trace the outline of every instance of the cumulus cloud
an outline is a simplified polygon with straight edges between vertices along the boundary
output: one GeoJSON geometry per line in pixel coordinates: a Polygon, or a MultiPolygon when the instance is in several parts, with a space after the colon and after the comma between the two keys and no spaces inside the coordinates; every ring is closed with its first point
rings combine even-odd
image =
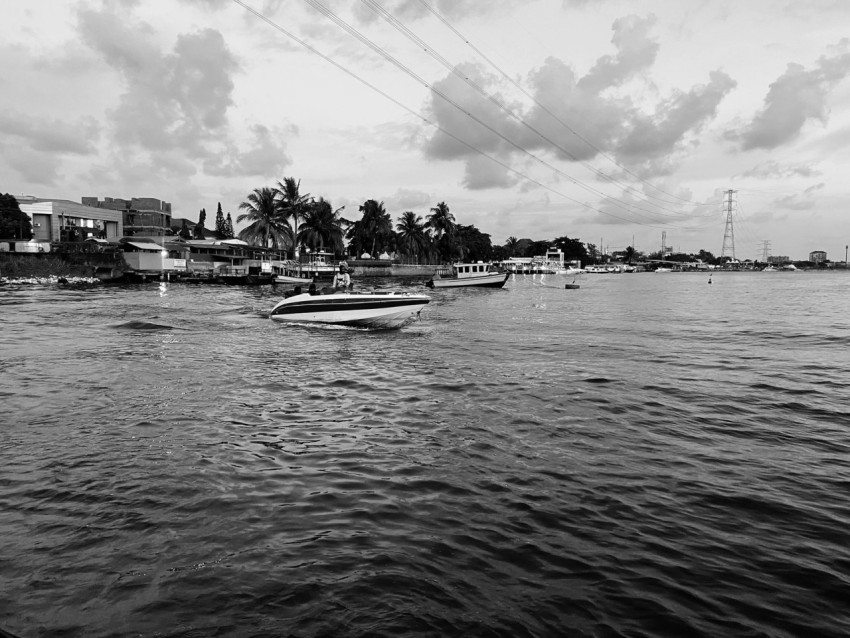
{"type": "Polygon", "coordinates": [[[211,175],[229,177],[238,176],[256,176],[273,177],[283,174],[287,166],[292,165],[292,160],[287,153],[284,141],[285,132],[280,130],[271,130],[262,125],[256,125],[251,128],[252,139],[247,151],[240,151],[235,147],[231,147],[217,153],[204,162],[204,171],[211,175]]]}
{"type": "Polygon", "coordinates": [[[654,63],[659,47],[658,43],[650,38],[650,31],[655,22],[654,16],[643,18],[636,16],[628,16],[614,21],[612,42],[617,49],[617,54],[602,56],[587,74],[579,81],[579,89],[593,93],[611,87],[618,86],[639,71],[649,68],[654,63]]]}
{"type": "MultiPolygon", "coordinates": [[[[626,132],[616,150],[619,157],[631,164],[646,164],[660,158],[669,160],[669,155],[687,143],[687,134],[699,132],[704,125],[716,116],[718,106],[724,97],[736,86],[736,82],[728,75],[719,71],[710,72],[710,78],[707,84],[696,86],[686,92],[677,91],[674,95],[658,105],[655,112],[650,115],[635,113],[626,132]]],[[[659,169],[655,173],[664,172],[659,169]]]]}
{"type": "Polygon", "coordinates": [[[840,42],[835,54],[820,57],[814,68],[808,70],[800,64],[789,63],[784,73],[771,84],[762,109],[748,126],[740,131],[729,133],[728,138],[739,140],[743,150],[762,149],[772,149],[795,139],[808,121],[814,120],[826,123],[829,111],[828,98],[830,90],[850,73],[850,54],[847,50],[850,41],[845,39],[840,42]]]}
{"type": "Polygon", "coordinates": [[[679,152],[700,142],[695,135],[715,117],[721,101],[737,84],[730,76],[720,71],[710,73],[708,82],[659,98],[656,104],[640,108],[620,89],[624,84],[648,73],[655,61],[659,48],[651,33],[656,18],[628,16],[614,21],[612,42],[617,53],[600,57],[585,76],[579,77],[571,66],[552,56],[528,76],[535,104],[525,109],[519,104],[507,104],[507,112],[469,87],[457,74],[469,77],[503,104],[507,101],[498,93],[500,77],[472,65],[458,66],[457,71],[434,85],[436,93],[448,95],[450,102],[434,95],[429,105],[430,116],[443,129],[452,133],[474,148],[468,147],[442,132],[435,132],[425,145],[426,156],[436,159],[462,159],[467,162],[464,184],[470,189],[512,185],[513,179],[497,165],[485,165],[479,151],[506,161],[532,154],[544,161],[552,154],[560,160],[587,161],[602,153],[615,156],[619,162],[640,171],[645,177],[669,174],[676,166],[679,152]]]}
{"type": "MultiPolygon", "coordinates": [[[[292,131],[239,122],[241,130],[236,129],[228,116],[233,104],[234,76],[241,69],[219,31],[209,28],[178,35],[170,50],[163,48],[155,29],[125,12],[117,13],[107,5],[101,10],[82,8],[78,13],[78,24],[83,40],[115,70],[123,84],[117,107],[109,113],[112,134],[117,146],[123,149],[135,149],[136,163],[159,167],[168,166],[170,174],[189,176],[201,170],[218,177],[232,177],[252,175],[275,176],[292,162],[286,151],[286,139],[292,131]],[[237,142],[237,136],[245,136],[245,142],[237,142]]],[[[213,9],[219,4],[211,0],[195,0],[213,9]]]]}
{"type": "Polygon", "coordinates": [[[226,112],[232,101],[233,83],[229,75],[236,69],[235,60],[228,50],[220,33],[211,29],[179,36],[172,53],[164,54],[156,48],[151,27],[143,23],[127,20],[125,14],[120,15],[106,11],[81,10],[79,14],[80,29],[87,42],[123,77],[126,89],[112,115],[118,140],[123,143],[134,143],[155,152],[178,147],[203,159],[205,148],[203,142],[217,134],[226,122],[226,112]]]}

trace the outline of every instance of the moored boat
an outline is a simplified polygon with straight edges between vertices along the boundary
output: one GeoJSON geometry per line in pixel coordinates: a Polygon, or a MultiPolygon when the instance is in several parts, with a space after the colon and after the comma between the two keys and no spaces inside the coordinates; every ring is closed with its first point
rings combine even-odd
{"type": "Polygon", "coordinates": [[[430,288],[476,287],[502,288],[511,273],[494,269],[491,263],[477,262],[475,263],[457,263],[453,265],[451,274],[447,275],[436,274],[427,284],[430,288]]]}
{"type": "Polygon", "coordinates": [[[333,292],[329,294],[317,294],[303,293],[286,298],[277,303],[270,313],[270,318],[277,321],[319,323],[375,329],[398,328],[416,319],[424,306],[431,301],[427,295],[391,291],[383,292],[357,292],[333,292]]]}

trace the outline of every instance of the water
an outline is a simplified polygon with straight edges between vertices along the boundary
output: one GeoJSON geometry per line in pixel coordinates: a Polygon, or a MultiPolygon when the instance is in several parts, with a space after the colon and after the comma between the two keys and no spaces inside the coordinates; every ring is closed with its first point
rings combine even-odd
{"type": "Polygon", "coordinates": [[[850,385],[848,276],[840,273],[754,273],[706,274],[586,275],[579,290],[563,290],[564,277],[518,277],[503,290],[437,290],[418,322],[398,331],[374,332],[277,324],[266,317],[281,290],[154,285],[80,290],[17,288],[0,290],[0,575],[0,627],[21,636],[846,636],[850,631],[850,385]]]}

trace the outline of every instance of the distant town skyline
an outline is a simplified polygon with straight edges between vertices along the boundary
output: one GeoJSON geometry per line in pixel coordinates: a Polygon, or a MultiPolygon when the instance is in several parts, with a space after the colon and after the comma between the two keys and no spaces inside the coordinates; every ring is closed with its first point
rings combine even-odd
{"type": "Polygon", "coordinates": [[[79,201],[85,196],[152,197],[172,202],[174,216],[197,220],[199,209],[214,210],[218,203],[236,219],[239,205],[255,187],[271,186],[289,175],[301,180],[301,192],[328,199],[354,220],[365,199],[382,200],[395,221],[408,209],[423,217],[444,200],[460,224],[474,225],[501,245],[511,236],[541,239],[568,236],[613,252],[631,245],[644,253],[660,250],[663,236],[674,251],[722,253],[726,223],[725,191],[735,190],[733,218],[736,257],[762,260],[764,250],[798,260],[823,250],[832,261],[844,260],[850,237],[850,197],[845,176],[850,156],[850,42],[846,35],[850,4],[825,0],[808,2],[644,1],[378,0],[284,3],[274,0],[199,0],[107,3],[93,0],[60,3],[38,0],[6,6],[0,30],[0,56],[16,62],[4,69],[0,106],[0,192],[79,201]]]}

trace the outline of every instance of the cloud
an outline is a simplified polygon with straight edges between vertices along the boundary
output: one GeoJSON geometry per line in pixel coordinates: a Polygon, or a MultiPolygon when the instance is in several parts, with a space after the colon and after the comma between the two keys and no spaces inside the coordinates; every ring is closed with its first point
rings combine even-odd
{"type": "Polygon", "coordinates": [[[206,173],[211,175],[228,177],[255,176],[274,177],[283,174],[286,168],[292,164],[292,160],[286,151],[286,145],[283,139],[286,133],[278,129],[273,131],[262,125],[254,125],[251,129],[252,140],[248,146],[249,150],[241,152],[235,146],[223,149],[205,161],[203,166],[206,173]]]}
{"type": "Polygon", "coordinates": [[[23,177],[25,181],[34,184],[46,186],[51,186],[55,185],[59,176],[60,157],[52,153],[36,151],[26,145],[15,145],[14,149],[6,144],[0,144],[0,154],[8,165],[23,177]]]}
{"type": "Polygon", "coordinates": [[[24,144],[34,150],[49,153],[67,153],[81,155],[89,155],[96,152],[95,144],[100,134],[100,127],[92,117],[83,118],[75,122],[70,122],[10,112],[0,112],[0,135],[19,138],[24,144]]]}
{"type": "Polygon", "coordinates": [[[716,116],[719,103],[736,86],[736,82],[723,71],[711,72],[707,83],[676,91],[652,104],[639,109],[626,92],[616,90],[651,69],[659,48],[650,33],[656,18],[629,16],[614,21],[612,43],[618,52],[600,57],[585,76],[581,77],[564,61],[551,57],[528,76],[535,103],[524,111],[520,103],[506,104],[515,117],[469,87],[458,75],[469,78],[504,105],[508,101],[499,94],[501,78],[471,64],[457,66],[456,72],[434,84],[435,93],[448,96],[449,102],[433,95],[429,105],[431,119],[474,148],[469,148],[442,131],[436,132],[427,141],[424,148],[426,156],[433,159],[453,160],[462,159],[467,162],[464,184],[467,188],[506,187],[516,182],[503,170],[485,164],[480,152],[503,159],[527,158],[530,152],[545,163],[551,153],[560,160],[587,161],[602,153],[615,155],[619,162],[632,167],[647,177],[670,174],[677,165],[679,152],[700,142],[694,135],[716,116]]]}
{"type": "Polygon", "coordinates": [[[618,86],[638,72],[650,68],[654,62],[659,48],[659,44],[648,36],[655,21],[654,15],[644,18],[632,15],[617,19],[612,26],[614,32],[612,42],[618,50],[616,55],[606,55],[599,58],[591,70],[579,81],[579,89],[595,93],[610,87],[618,86]]]}
{"type": "Polygon", "coordinates": [[[463,185],[470,190],[479,190],[497,187],[504,188],[514,185],[517,181],[515,174],[509,171],[503,166],[482,155],[471,157],[466,161],[463,185]]]}
{"type": "Polygon", "coordinates": [[[831,89],[850,73],[850,52],[846,51],[849,41],[845,39],[840,42],[834,55],[821,57],[813,69],[807,70],[800,64],[788,63],[785,73],[771,84],[762,109],[756,115],[750,125],[740,131],[729,133],[728,138],[741,141],[742,150],[771,149],[796,139],[805,124],[811,119],[826,123],[829,111],[827,98],[831,89]]]}
{"type": "Polygon", "coordinates": [[[387,210],[414,211],[417,209],[428,208],[432,205],[433,198],[427,192],[409,189],[400,188],[391,196],[385,199],[387,210]]]}
{"type": "Polygon", "coordinates": [[[795,177],[812,177],[822,174],[809,164],[784,164],[773,160],[769,160],[760,163],[748,171],[743,173],[741,177],[752,177],[760,179],[772,179],[776,178],[785,179],[795,177]]]}
{"type": "MultiPolygon", "coordinates": [[[[710,80],[708,84],[695,86],[689,92],[678,92],[657,106],[654,114],[650,115],[635,113],[628,131],[622,139],[616,151],[619,157],[630,164],[641,163],[646,164],[659,158],[668,159],[670,154],[681,148],[687,139],[687,134],[699,132],[705,124],[716,116],[718,106],[722,100],[737,84],[731,77],[720,71],[710,72],[710,80]]],[[[664,172],[659,168],[655,173],[664,172]]]]}
{"type": "Polygon", "coordinates": [[[775,206],[781,209],[801,211],[806,210],[810,210],[814,208],[816,204],[814,197],[818,191],[825,188],[825,183],[820,183],[806,189],[800,194],[795,194],[781,198],[775,201],[775,206]]]}
{"type": "Polygon", "coordinates": [[[128,20],[126,14],[81,10],[79,14],[80,31],[85,39],[123,77],[125,88],[118,106],[111,114],[116,136],[120,144],[134,143],[150,151],[159,152],[178,147],[195,157],[204,159],[208,153],[204,142],[220,136],[226,123],[226,113],[232,102],[233,83],[230,76],[237,66],[220,33],[211,29],[180,35],[171,53],[165,55],[156,48],[152,29],[145,23],[128,20]]]}
{"type": "MultiPolygon", "coordinates": [[[[481,17],[498,13],[513,6],[514,0],[465,0],[461,2],[454,0],[428,0],[433,9],[448,20],[456,20],[470,16],[481,17]]],[[[388,2],[377,2],[386,11],[400,20],[416,19],[431,16],[431,12],[418,0],[397,0],[388,2]]],[[[357,3],[354,9],[356,17],[362,22],[370,22],[379,19],[377,14],[370,9],[357,3]]]]}

